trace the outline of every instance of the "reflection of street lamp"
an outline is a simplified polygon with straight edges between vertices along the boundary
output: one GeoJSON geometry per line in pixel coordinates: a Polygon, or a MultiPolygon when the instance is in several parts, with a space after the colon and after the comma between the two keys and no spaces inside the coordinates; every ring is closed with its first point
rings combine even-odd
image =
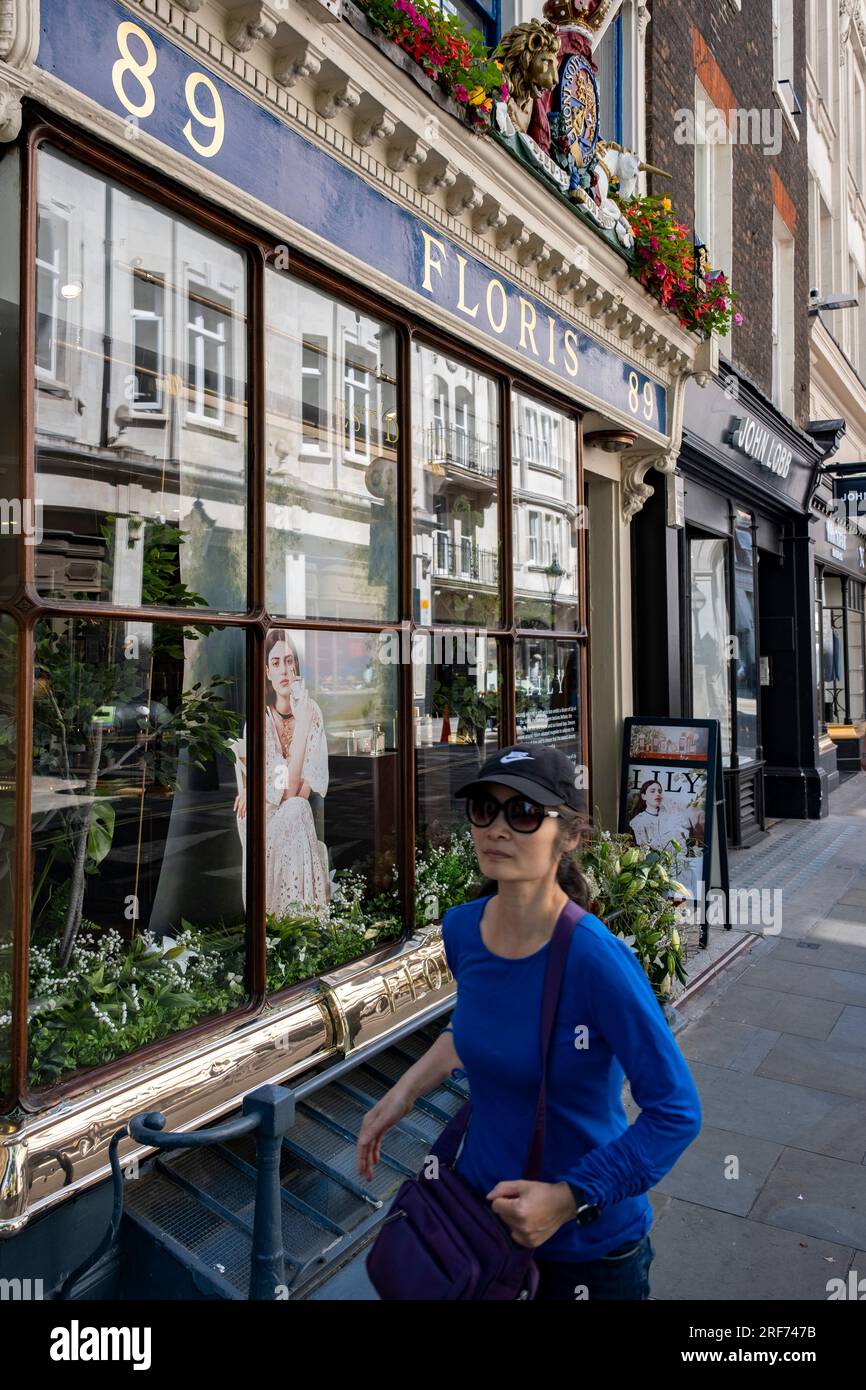
{"type": "Polygon", "coordinates": [[[567,575],[566,571],[560,566],[557,553],[554,551],[551,564],[543,570],[551,602],[551,631],[555,630],[555,616],[556,596],[563,580],[567,575]]]}

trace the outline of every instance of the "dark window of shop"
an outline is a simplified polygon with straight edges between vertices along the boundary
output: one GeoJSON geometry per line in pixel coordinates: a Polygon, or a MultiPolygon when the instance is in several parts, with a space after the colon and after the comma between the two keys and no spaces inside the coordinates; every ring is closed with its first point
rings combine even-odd
{"type": "MultiPolygon", "coordinates": [[[[496,747],[519,738],[562,746],[581,769],[586,759],[586,602],[578,415],[311,265],[271,268],[275,249],[180,196],[156,193],[145,176],[58,134],[35,148],[27,308],[34,495],[42,500],[41,534],[27,554],[38,604],[29,616],[0,598],[0,659],[8,693],[20,668],[34,712],[26,759],[32,828],[29,891],[18,904],[18,942],[29,941],[29,1020],[12,1006],[11,932],[0,936],[0,1091],[48,1088],[202,1028],[397,937],[447,908],[449,865],[472,852],[452,794],[496,747]]],[[[12,922],[15,705],[0,705],[0,786],[4,794],[3,923],[12,922]]],[[[16,202],[11,150],[0,167],[16,202]]]]}
{"type": "Polygon", "coordinates": [[[819,669],[819,706],[823,726],[856,724],[866,718],[866,672],[864,666],[864,584],[849,577],[824,570],[816,578],[816,637],[820,632],[819,669]]]}
{"type": "Polygon", "coordinates": [[[686,534],[686,585],[688,630],[687,681],[693,717],[714,719],[719,721],[724,772],[727,830],[731,844],[746,844],[764,831],[763,763],[760,723],[760,662],[758,633],[757,570],[754,516],[747,510],[730,504],[728,534],[706,534],[690,527],[686,534]]]}
{"type": "Polygon", "coordinates": [[[734,507],[729,537],[703,535],[690,530],[687,534],[688,595],[690,622],[690,683],[693,717],[719,720],[724,764],[727,768],[754,761],[759,756],[758,665],[755,543],[753,521],[750,512],[734,507]]]}

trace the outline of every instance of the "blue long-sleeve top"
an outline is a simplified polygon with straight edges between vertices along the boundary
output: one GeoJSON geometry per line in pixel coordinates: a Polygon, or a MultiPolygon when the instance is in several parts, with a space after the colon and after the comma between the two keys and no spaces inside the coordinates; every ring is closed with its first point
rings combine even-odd
{"type": "MultiPolygon", "coordinates": [[[[548,1065],[547,1116],[542,1182],[575,1182],[602,1210],[598,1219],[584,1226],[570,1219],[538,1249],[538,1257],[579,1261],[596,1258],[627,1243],[640,1241],[653,1224],[647,1191],[669,1171],[700,1130],[701,1110],[698,1091],[646,975],[631,948],[590,913],[577,924],[570,942],[548,1065]],[[621,1095],[625,1075],[641,1114],[629,1124],[621,1095]]],[[[481,937],[480,920],[489,896],[448,909],[441,924],[447,961],[458,985],[452,1027],[455,1049],[468,1078],[473,1111],[456,1172],[484,1196],[500,1181],[521,1178],[530,1142],[541,1075],[540,1025],[543,981],[550,944],[522,959],[507,959],[489,952],[481,937]]]]}

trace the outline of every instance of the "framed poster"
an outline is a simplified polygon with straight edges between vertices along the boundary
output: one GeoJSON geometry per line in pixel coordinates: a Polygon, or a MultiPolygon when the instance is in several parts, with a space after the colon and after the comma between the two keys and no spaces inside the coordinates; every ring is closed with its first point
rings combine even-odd
{"type": "Polygon", "coordinates": [[[701,923],[701,944],[706,945],[708,920],[728,926],[728,873],[719,721],[703,719],[629,717],[625,720],[619,810],[619,832],[630,835],[637,846],[668,850],[674,855],[673,876],[690,894],[692,919],[701,923]],[[713,912],[705,911],[711,896],[713,912]]]}

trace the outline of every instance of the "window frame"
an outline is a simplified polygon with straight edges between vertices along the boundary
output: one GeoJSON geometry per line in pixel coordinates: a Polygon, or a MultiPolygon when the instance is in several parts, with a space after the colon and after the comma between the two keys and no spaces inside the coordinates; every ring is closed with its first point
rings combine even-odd
{"type": "MultiPolygon", "coordinates": [[[[232,383],[242,330],[246,348],[246,376],[240,396],[247,408],[247,606],[227,613],[203,605],[194,609],[196,620],[244,630],[246,642],[246,713],[248,746],[265,747],[264,642],[271,627],[322,632],[366,634],[408,626],[410,632],[435,633],[433,625],[414,621],[412,605],[412,344],[418,342],[489,375],[495,381],[498,401],[498,535],[502,623],[487,633],[497,643],[501,695],[499,729],[500,747],[516,739],[514,675],[517,643],[521,636],[539,637],[536,630],[517,627],[512,569],[519,542],[512,519],[512,391],[574,420],[574,455],[562,464],[573,469],[576,504],[584,497],[583,420],[587,407],[532,380],[531,374],[501,364],[426,320],[317,261],[300,248],[293,250],[291,275],[392,327],[397,336],[398,490],[397,621],[374,622],[271,617],[265,609],[267,516],[266,469],[267,411],[265,277],[285,243],[227,211],[219,209],[95,137],[56,119],[29,111],[21,142],[6,147],[10,157],[22,156],[23,251],[21,361],[22,486],[32,496],[36,463],[35,286],[36,175],[39,150],[45,146],[84,164],[95,175],[143,197],[157,210],[192,222],[198,231],[224,240],[244,258],[246,321],[240,327],[224,286],[209,287],[223,299],[232,325],[223,339],[222,382],[232,383]]],[[[314,978],[269,994],[266,990],[265,897],[265,759],[248,757],[248,809],[246,875],[247,948],[243,1005],[38,1091],[30,1091],[27,1075],[27,997],[29,908],[32,860],[30,837],[32,755],[30,724],[20,730],[18,764],[23,776],[17,810],[19,833],[18,883],[26,888],[16,896],[12,1094],[36,1103],[78,1093],[222,1028],[234,1018],[259,1014],[269,1004],[310,986],[314,978]]],[[[33,634],[37,621],[55,616],[169,624],[181,632],[193,610],[137,606],[109,601],[52,599],[35,594],[35,547],[21,545],[19,589],[0,600],[0,611],[15,616],[23,646],[18,675],[18,708],[27,709],[33,678],[33,634]],[[15,605],[21,589],[34,595],[26,611],[15,605]]],[[[399,667],[396,717],[399,729],[398,824],[405,827],[398,846],[403,938],[415,929],[414,882],[416,809],[411,666],[399,667]]],[[[571,630],[545,630],[543,638],[573,644],[578,664],[581,758],[591,771],[588,606],[585,533],[580,529],[578,549],[578,624],[571,630]]],[[[225,393],[220,426],[212,416],[194,422],[208,428],[226,428],[225,393]]],[[[183,334],[186,343],[191,315],[184,313],[183,334]]]]}

